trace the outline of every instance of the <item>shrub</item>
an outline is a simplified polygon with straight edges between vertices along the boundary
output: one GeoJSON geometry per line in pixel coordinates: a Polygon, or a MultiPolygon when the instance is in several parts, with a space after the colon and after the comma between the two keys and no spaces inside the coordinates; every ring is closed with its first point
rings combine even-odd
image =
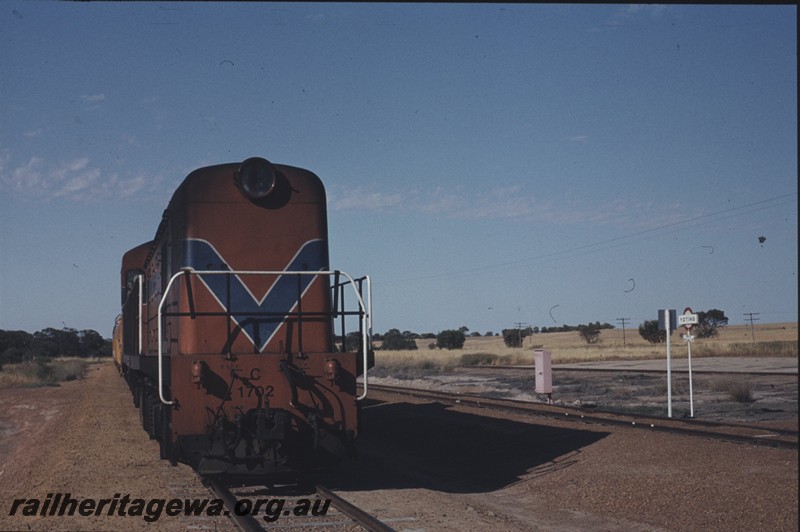
{"type": "Polygon", "coordinates": [[[52,385],[64,381],[70,381],[82,378],[88,363],[84,360],[69,360],[55,359],[49,363],[46,359],[38,358],[33,360],[15,364],[7,364],[0,379],[0,388],[13,387],[30,387],[52,385]]]}
{"type": "Polygon", "coordinates": [[[40,358],[36,358],[33,362],[36,378],[40,381],[47,383],[52,382],[53,368],[44,359],[40,358]]]}
{"type": "Polygon", "coordinates": [[[416,342],[412,339],[406,337],[396,329],[392,329],[383,335],[383,339],[382,348],[388,350],[416,350],[417,348],[416,342]]]}
{"type": "Polygon", "coordinates": [[[723,311],[716,309],[710,309],[708,312],[700,311],[697,313],[698,319],[698,324],[693,330],[694,335],[698,338],[713,338],[719,336],[719,329],[727,325],[728,320],[723,311]]]}
{"type": "Polygon", "coordinates": [[[723,393],[727,393],[731,399],[737,402],[746,403],[754,402],[753,391],[752,385],[746,381],[736,380],[732,378],[721,380],[719,380],[712,382],[711,387],[712,391],[723,393]]]}
{"type": "Polygon", "coordinates": [[[666,331],[659,330],[659,325],[658,320],[647,320],[639,326],[639,333],[642,338],[652,344],[662,343],[666,341],[666,331]]]}
{"type": "Polygon", "coordinates": [[[437,347],[441,349],[462,349],[465,341],[464,331],[459,330],[446,330],[441,332],[437,336],[437,347]]]}
{"type": "Polygon", "coordinates": [[[87,363],[82,360],[66,360],[56,364],[51,367],[52,372],[51,373],[52,377],[55,382],[70,381],[81,379],[84,375],[87,363]]]}
{"type": "Polygon", "coordinates": [[[497,361],[499,357],[498,355],[489,353],[469,353],[461,356],[460,363],[467,366],[482,365],[491,365],[497,361]]]}
{"type": "Polygon", "coordinates": [[[523,340],[529,335],[529,329],[503,329],[502,333],[505,345],[510,348],[517,348],[522,347],[523,340]]]}
{"type": "Polygon", "coordinates": [[[10,364],[19,363],[23,361],[25,357],[25,353],[22,348],[14,347],[8,347],[4,352],[0,353],[0,362],[4,362],[10,364]]]}
{"type": "Polygon", "coordinates": [[[749,403],[754,402],[753,391],[749,383],[740,381],[732,383],[728,391],[732,399],[737,402],[744,403],[749,403]]]}
{"type": "Polygon", "coordinates": [[[597,327],[593,325],[578,325],[578,333],[581,338],[585,340],[589,344],[593,344],[598,342],[601,333],[601,330],[597,327]]]}

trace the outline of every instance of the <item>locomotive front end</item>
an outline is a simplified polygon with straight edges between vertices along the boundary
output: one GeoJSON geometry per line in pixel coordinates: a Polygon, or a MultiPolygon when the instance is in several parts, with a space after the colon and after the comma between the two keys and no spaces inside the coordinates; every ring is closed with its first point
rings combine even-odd
{"type": "Polygon", "coordinates": [[[156,370],[142,387],[150,390],[145,400],[155,411],[150,422],[162,444],[162,455],[191,463],[201,474],[254,475],[298,472],[323,466],[351,450],[357,431],[357,376],[367,368],[370,352],[369,278],[354,279],[343,272],[329,270],[325,192],[321,181],[312,172],[253,158],[240,163],[201,168],[190,174],[176,191],[164,215],[145,265],[144,322],[147,358],[154,362],[156,370]],[[336,350],[334,319],[354,324],[362,334],[359,347],[350,351],[336,350]],[[350,290],[351,309],[344,308],[344,291],[350,290]]]}

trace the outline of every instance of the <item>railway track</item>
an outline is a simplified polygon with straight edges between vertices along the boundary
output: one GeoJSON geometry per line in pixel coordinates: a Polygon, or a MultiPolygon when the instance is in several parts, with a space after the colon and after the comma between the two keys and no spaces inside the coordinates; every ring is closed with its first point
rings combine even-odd
{"type": "Polygon", "coordinates": [[[312,490],[300,486],[294,491],[283,490],[278,493],[251,486],[238,488],[229,486],[217,480],[202,477],[203,482],[215,496],[223,501],[226,509],[225,513],[242,532],[262,531],[273,527],[299,529],[323,528],[327,530],[356,530],[361,529],[377,532],[390,532],[394,530],[367,512],[354,505],[326,487],[317,484],[312,490]]]}
{"type": "MultiPolygon", "coordinates": [[[[664,375],[666,370],[662,369],[634,368],[625,369],[613,367],[606,368],[600,367],[569,367],[559,366],[553,368],[553,372],[564,372],[568,373],[575,372],[608,373],[636,373],[658,375],[664,375]]],[[[695,375],[734,375],[739,376],[743,375],[762,376],[793,376],[797,377],[798,373],[788,373],[777,371],[767,371],[749,370],[745,371],[737,370],[711,369],[698,369],[696,368],[691,371],[695,375]]],[[[479,366],[459,366],[459,369],[463,371],[478,370],[482,371],[486,370],[493,371],[514,370],[530,372],[535,372],[535,366],[503,365],[481,365],[479,366]]],[[[688,369],[684,368],[673,368],[671,373],[678,374],[688,374],[688,369]]]]}
{"type": "Polygon", "coordinates": [[[638,429],[687,435],[745,444],[759,445],[794,449],[798,449],[798,431],[743,424],[724,423],[694,419],[684,419],[637,415],[600,410],[506,399],[499,399],[467,394],[461,394],[370,384],[369,391],[397,396],[408,396],[451,404],[524,414],[531,416],[605,425],[624,426],[638,429]]]}

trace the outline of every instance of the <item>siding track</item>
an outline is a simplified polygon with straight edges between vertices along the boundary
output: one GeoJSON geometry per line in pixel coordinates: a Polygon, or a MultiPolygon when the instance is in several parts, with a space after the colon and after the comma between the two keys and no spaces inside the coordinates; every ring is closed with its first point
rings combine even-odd
{"type": "Polygon", "coordinates": [[[683,434],[688,436],[708,438],[744,444],[759,445],[794,449],[798,449],[798,431],[750,425],[714,422],[695,419],[683,419],[633,415],[600,410],[530,402],[506,399],[498,399],[474,395],[450,393],[370,384],[370,391],[394,395],[404,395],[446,403],[502,411],[520,413],[533,416],[568,420],[603,425],[627,426],[633,428],[661,432],[683,434]]]}

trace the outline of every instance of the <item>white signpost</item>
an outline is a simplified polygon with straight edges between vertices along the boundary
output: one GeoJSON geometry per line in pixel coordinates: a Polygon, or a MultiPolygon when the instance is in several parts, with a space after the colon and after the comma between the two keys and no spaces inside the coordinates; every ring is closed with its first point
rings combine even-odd
{"type": "Polygon", "coordinates": [[[659,323],[659,330],[666,331],[667,365],[667,384],[668,418],[672,417],[671,355],[670,334],[678,326],[683,326],[688,333],[683,335],[683,339],[687,341],[688,355],[689,384],[690,404],[690,417],[694,418],[693,403],[692,374],[691,357],[691,341],[695,338],[690,333],[694,325],[698,323],[698,315],[693,313],[690,307],[686,307],[682,315],[676,317],[676,311],[671,309],[662,309],[658,311],[659,323]]]}
{"type": "Polygon", "coordinates": [[[695,337],[691,333],[693,326],[698,323],[698,315],[693,313],[690,307],[687,307],[682,315],[678,317],[678,324],[683,325],[687,332],[683,337],[687,342],[688,358],[689,385],[690,403],[690,417],[694,418],[693,403],[692,372],[691,355],[691,343],[695,337]]]}
{"type": "Polygon", "coordinates": [[[676,311],[672,309],[661,309],[659,312],[659,329],[666,331],[667,365],[667,388],[668,410],[668,417],[672,418],[672,398],[671,375],[671,350],[670,337],[672,332],[675,328],[675,317],[676,311]]]}

